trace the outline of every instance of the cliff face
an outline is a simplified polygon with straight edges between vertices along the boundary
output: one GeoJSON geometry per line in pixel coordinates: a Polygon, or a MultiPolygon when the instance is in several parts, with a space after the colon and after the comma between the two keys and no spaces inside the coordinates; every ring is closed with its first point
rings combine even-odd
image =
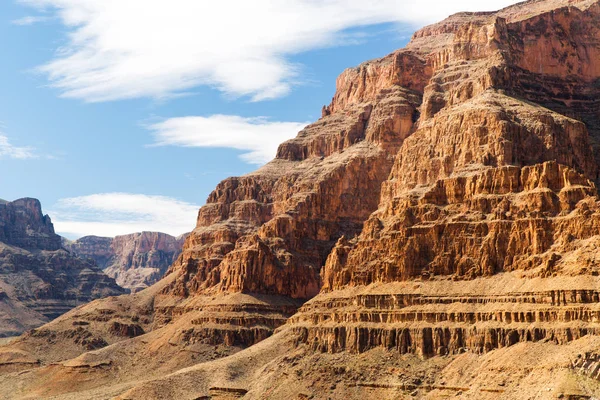
{"type": "Polygon", "coordinates": [[[55,235],[53,227],[50,218],[42,213],[41,204],[36,199],[24,198],[12,202],[0,203],[0,242],[17,247],[28,249],[32,249],[54,251],[61,248],[61,241],[59,236],[55,235]]]}
{"type": "Polygon", "coordinates": [[[41,206],[38,200],[26,198],[0,204],[0,336],[11,336],[40,325],[64,313],[74,307],[100,297],[123,294],[125,291],[118,286],[93,263],[83,261],[71,255],[61,248],[61,237],[55,234],[50,218],[42,213],[41,206]]]}
{"type": "Polygon", "coordinates": [[[83,259],[93,259],[99,267],[104,270],[110,265],[110,261],[114,254],[111,249],[112,238],[106,237],[90,236],[86,236],[79,239],[72,241],[62,237],[62,243],[63,247],[74,255],[83,259]]]}
{"type": "MultiPolygon", "coordinates": [[[[546,172],[557,168],[587,188],[567,202],[571,208],[585,196],[595,194],[594,184],[598,179],[597,123],[600,69],[596,66],[598,51],[598,3],[590,1],[562,3],[543,1],[491,13],[459,14],[416,33],[407,48],[344,72],[337,80],[337,90],[331,104],[323,108],[323,118],[300,133],[297,138],[281,145],[276,160],[256,172],[240,178],[230,178],[219,185],[199,214],[197,227],[185,243],[183,255],[171,270],[178,279],[165,293],[188,295],[209,288],[225,290],[280,294],[304,299],[314,296],[321,284],[318,274],[336,239],[355,236],[367,219],[362,235],[371,258],[355,249],[348,264],[371,271],[371,261],[384,270],[387,258],[370,247],[372,239],[389,253],[395,269],[418,269],[413,274],[394,273],[387,280],[405,279],[422,274],[414,262],[429,266],[433,261],[421,255],[417,243],[387,243],[372,231],[400,224],[423,225],[416,218],[423,214],[434,231],[453,218],[480,218],[489,230],[493,219],[486,217],[499,205],[510,208],[513,195],[536,189],[555,192],[549,204],[535,204],[537,192],[520,214],[536,211],[535,206],[547,217],[569,211],[556,203],[560,192],[578,192],[568,180],[548,186],[546,172]],[[443,208],[462,216],[435,215],[443,208]],[[411,267],[401,267],[411,251],[420,253],[405,262],[411,267]],[[531,177],[521,174],[532,174],[543,182],[524,182],[531,177]],[[482,196],[494,197],[484,205],[482,196]],[[550,160],[557,166],[542,166],[550,160]]],[[[503,264],[513,264],[513,255],[502,261],[484,252],[471,262],[487,273],[500,272],[503,264]]],[[[447,257],[456,258],[456,252],[433,248],[423,243],[446,269],[431,273],[454,271],[447,257]]],[[[481,242],[472,242],[473,249],[479,249],[481,242]]],[[[373,281],[369,276],[361,284],[373,281]]],[[[505,249],[495,249],[502,256],[505,249]]],[[[401,237],[413,238],[408,232],[401,237]]]]}
{"type": "Polygon", "coordinates": [[[143,232],[118,236],[114,238],[91,236],[83,237],[75,241],[65,241],[65,247],[73,254],[81,258],[91,258],[102,268],[107,275],[115,279],[120,286],[133,290],[140,290],[158,281],[165,273],[168,268],[177,258],[181,251],[186,235],[175,237],[159,232],[143,232]]]}
{"type": "MultiPolygon", "coordinates": [[[[295,310],[295,306],[317,294],[321,286],[320,272],[330,251],[341,236],[359,235],[364,221],[377,208],[381,184],[388,176],[393,164],[393,156],[413,131],[418,117],[417,105],[423,100],[418,90],[401,86],[390,69],[389,77],[381,79],[380,85],[386,86],[371,97],[357,97],[357,101],[346,101],[342,110],[337,110],[335,104],[323,109],[323,117],[300,132],[297,137],[280,146],[275,160],[253,173],[221,182],[210,195],[205,206],[200,209],[196,227],[185,240],[182,253],[167,273],[168,282],[161,291],[161,297],[174,300],[155,303],[155,323],[159,326],[181,319],[182,315],[199,309],[194,298],[241,293],[251,294],[267,301],[268,307],[257,309],[252,305],[239,304],[233,309],[223,308],[226,317],[218,319],[219,323],[207,322],[193,327],[194,336],[224,337],[230,332],[246,332],[241,345],[250,345],[270,335],[295,310]],[[259,318],[240,324],[235,321],[246,321],[248,309],[259,318]],[[266,325],[258,321],[270,320],[266,325]],[[282,303],[281,296],[289,299],[282,303]]],[[[388,69],[403,63],[417,63],[415,68],[424,68],[422,61],[412,59],[395,61],[390,57],[388,69]]]]}
{"type": "Polygon", "coordinates": [[[600,113],[597,59],[599,38],[600,7],[597,2],[571,2],[568,6],[544,9],[550,2],[533,2],[527,10],[520,5],[492,14],[461,14],[417,32],[405,52],[420,52],[433,72],[424,90],[418,127],[398,151],[389,178],[382,186],[379,208],[368,218],[359,237],[339,241],[323,270],[323,291],[332,293],[320,301],[318,296],[295,317],[301,340],[325,351],[363,351],[378,346],[424,355],[457,353],[466,349],[483,352],[525,341],[549,340],[561,344],[599,331],[594,315],[598,302],[595,286],[598,273],[595,249],[599,240],[600,212],[596,186],[598,180],[597,117],[600,113]],[[360,289],[348,299],[335,299],[347,287],[358,288],[377,283],[382,284],[379,292],[363,295],[360,289]],[[354,307],[342,312],[335,310],[349,301],[354,307]],[[487,304],[474,310],[470,302],[487,304]],[[397,282],[418,281],[413,287],[397,282]],[[573,320],[573,326],[560,324],[573,320]]]}
{"type": "Polygon", "coordinates": [[[343,235],[355,235],[360,232],[364,220],[377,208],[381,183],[387,178],[393,163],[393,155],[411,133],[418,116],[417,106],[421,101],[421,94],[414,87],[402,87],[392,71],[405,63],[416,63],[415,68],[424,68],[422,60],[390,58],[382,69],[388,71],[378,84],[385,88],[369,96],[357,96],[356,100],[340,100],[340,111],[336,102],[323,110],[323,118],[301,131],[298,137],[280,145],[276,159],[259,170],[248,175],[223,181],[209,197],[206,205],[200,209],[196,228],[186,240],[182,255],[169,271],[177,278],[163,293],[184,296],[209,291],[247,292],[282,295],[304,299],[317,295],[321,284],[319,272],[335,242],[343,235]]]}
{"type": "MultiPolygon", "coordinates": [[[[83,355],[39,374],[44,377],[66,374],[86,379],[91,371],[99,379],[84,387],[109,386],[113,375],[139,377],[141,373],[154,374],[152,379],[124,393],[121,398],[216,397],[233,393],[253,398],[403,398],[409,395],[435,399],[463,393],[466,398],[536,398],[541,393],[572,398],[600,395],[597,370],[600,341],[600,272],[597,251],[600,241],[600,199],[598,195],[600,148],[600,69],[600,3],[596,0],[532,0],[492,13],[461,13],[417,32],[406,48],[341,73],[332,102],[322,109],[322,118],[279,147],[276,159],[254,173],[221,182],[199,212],[196,229],[186,238],[182,253],[160,282],[136,295],[115,302],[99,301],[41,329],[40,337],[22,337],[16,346],[0,351],[0,362],[10,356],[24,363],[32,353],[44,363],[62,360],[55,350],[68,343],[72,322],[85,323],[89,332],[117,344],[83,355]],[[145,335],[132,339],[115,339],[108,327],[115,322],[132,325],[138,313],[145,335]],[[177,367],[147,360],[143,372],[135,366],[147,355],[170,356],[177,358],[177,367]],[[159,374],[230,354],[244,347],[249,348],[223,360],[201,363],[169,376],[159,374]],[[62,341],[50,343],[39,338],[58,333],[62,341]],[[135,346],[136,354],[124,355],[128,346],[135,346]]],[[[38,382],[22,393],[61,393],[43,391],[38,382]]]]}
{"type": "Polygon", "coordinates": [[[162,293],[184,296],[223,290],[274,294],[306,299],[315,295],[321,286],[325,292],[355,286],[421,279],[471,279],[516,271],[526,271],[525,278],[595,274],[595,260],[582,260],[581,247],[596,240],[598,161],[600,73],[597,66],[600,6],[594,1],[555,2],[536,1],[492,13],[462,13],[416,32],[408,47],[340,74],[332,103],[323,108],[323,118],[280,147],[276,160],[251,175],[222,182],[199,213],[197,227],[186,242],[182,256],[170,271],[176,279],[162,293]]]}

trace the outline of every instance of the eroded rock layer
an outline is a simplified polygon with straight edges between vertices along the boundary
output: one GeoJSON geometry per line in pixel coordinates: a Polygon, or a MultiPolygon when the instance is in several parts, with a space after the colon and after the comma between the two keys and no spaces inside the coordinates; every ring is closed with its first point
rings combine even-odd
{"type": "Polygon", "coordinates": [[[107,275],[115,279],[120,286],[133,290],[140,290],[156,282],[164,275],[168,268],[177,258],[180,253],[187,234],[176,237],[158,232],[142,232],[125,235],[121,235],[114,238],[87,236],[74,241],[63,240],[65,248],[75,255],[81,258],[91,258],[102,268],[107,275]]]}
{"type": "Polygon", "coordinates": [[[427,357],[438,355],[458,354],[469,351],[479,354],[523,342],[541,342],[563,345],[588,335],[599,335],[600,308],[597,278],[574,276],[567,277],[525,278],[520,271],[498,276],[465,281],[449,281],[440,279],[382,284],[367,287],[359,286],[322,295],[310,301],[291,320],[299,342],[307,344],[317,351],[333,353],[346,350],[355,353],[381,347],[385,349],[427,357]],[[474,294],[471,285],[476,285],[481,289],[474,294]]]}
{"type": "Polygon", "coordinates": [[[596,349],[600,332],[599,257],[600,233],[599,162],[600,3],[596,0],[531,0],[496,12],[461,13],[416,32],[406,48],[341,73],[332,102],[322,109],[322,118],[279,147],[276,159],[254,173],[222,181],[199,211],[196,229],[187,237],[181,254],[161,282],[132,296],[95,302],[75,311],[0,350],[0,364],[23,373],[1,379],[17,378],[22,396],[63,394],[70,391],[65,376],[83,382],[78,390],[94,395],[106,389],[122,398],[214,398],[242,394],[247,398],[437,398],[460,394],[468,398],[520,398],[599,396],[596,349]],[[74,322],[81,321],[78,332],[105,341],[105,346],[86,353],[79,344],[62,354],[56,350],[71,345],[74,322]],[[32,359],[41,366],[33,372],[22,372],[32,359]],[[118,389],[110,384],[118,376],[118,389]]]}
{"type": "Polygon", "coordinates": [[[323,351],[365,351],[377,346],[428,356],[468,351],[483,352],[525,341],[550,341],[560,344],[600,332],[596,278],[599,273],[596,252],[600,239],[600,200],[597,195],[598,168],[596,143],[597,127],[594,120],[600,113],[595,82],[600,78],[596,63],[600,40],[600,5],[596,2],[530,2],[494,13],[460,14],[417,32],[405,51],[422,52],[433,73],[425,89],[418,127],[398,151],[388,180],[382,184],[380,208],[369,217],[358,237],[341,239],[331,253],[323,271],[323,292],[293,318],[300,341],[323,351]],[[389,294],[336,298],[336,293],[347,288],[394,288],[394,282],[412,282],[389,294]],[[507,291],[501,286],[510,277],[512,286],[540,285],[538,293],[527,295],[507,291]],[[429,285],[438,288],[435,295],[422,296],[421,291],[429,285]],[[469,287],[462,297],[451,294],[455,286],[469,287]],[[574,92],[586,86],[581,98],[574,92]],[[542,290],[548,284],[555,289],[542,290]],[[330,296],[337,301],[323,301],[330,296]]]}
{"type": "Polygon", "coordinates": [[[305,300],[317,294],[321,285],[320,270],[335,242],[343,235],[353,236],[361,231],[363,221],[377,208],[381,183],[388,177],[393,161],[393,155],[413,130],[418,116],[417,106],[421,101],[421,92],[396,77],[394,71],[406,63],[416,62],[423,68],[421,60],[389,60],[394,65],[386,66],[389,76],[381,78],[380,87],[368,96],[360,96],[354,100],[340,100],[340,107],[334,103],[323,111],[324,116],[317,122],[308,126],[295,138],[281,145],[276,159],[254,173],[222,181],[209,197],[206,205],[200,209],[197,227],[186,239],[182,255],[169,271],[177,278],[163,293],[177,296],[186,296],[214,291],[226,291],[282,295],[305,300]]]}

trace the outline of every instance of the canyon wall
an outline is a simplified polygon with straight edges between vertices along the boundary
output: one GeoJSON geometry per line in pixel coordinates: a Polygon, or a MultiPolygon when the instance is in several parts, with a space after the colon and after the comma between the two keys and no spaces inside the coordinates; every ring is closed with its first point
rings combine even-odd
{"type": "Polygon", "coordinates": [[[169,267],[177,258],[180,253],[187,234],[176,237],[161,232],[142,232],[125,235],[121,235],[114,238],[91,236],[86,236],[74,241],[63,240],[63,246],[73,254],[81,258],[91,258],[109,276],[115,279],[120,286],[135,291],[140,290],[158,281],[165,273],[169,267]]]}
{"type": "Polygon", "coordinates": [[[40,202],[35,199],[26,198],[0,204],[0,336],[9,336],[21,333],[25,330],[36,327],[56,317],[77,306],[98,298],[126,293],[112,278],[107,276],[92,262],[87,262],[71,255],[61,247],[61,237],[55,234],[50,217],[42,213],[40,202]]]}
{"type": "Polygon", "coordinates": [[[551,341],[561,345],[586,335],[599,333],[596,282],[599,273],[595,250],[600,240],[600,205],[596,185],[598,178],[597,125],[594,120],[600,113],[597,60],[600,36],[600,7],[597,2],[573,2],[557,8],[552,2],[530,2],[526,13],[520,5],[496,13],[460,14],[417,32],[405,52],[421,52],[433,72],[424,90],[418,127],[397,153],[389,178],[383,183],[379,208],[368,218],[360,235],[339,241],[323,268],[323,293],[301,309],[293,318],[300,340],[322,351],[364,351],[378,346],[426,356],[472,351],[483,352],[525,341],[551,341]],[[350,287],[357,294],[341,295],[350,287]]]}
{"type": "MultiPolygon", "coordinates": [[[[600,3],[596,0],[530,0],[496,12],[456,14],[441,22],[418,30],[405,48],[347,70],[339,76],[332,102],[322,108],[322,117],[280,146],[274,160],[253,173],[221,181],[199,212],[196,227],[185,240],[181,253],[160,282],[134,295],[90,303],[0,350],[0,363],[20,371],[33,358],[40,366],[39,377],[78,376],[86,388],[109,387],[114,376],[137,383],[122,398],[212,397],[216,393],[248,393],[248,397],[299,398],[322,395],[325,389],[331,398],[383,398],[364,393],[392,393],[436,398],[437,390],[452,390],[479,399],[486,384],[498,375],[517,377],[490,390],[516,399],[530,387],[534,396],[553,384],[573,385],[575,370],[597,365],[594,349],[600,333],[600,258],[600,199],[598,195],[600,148],[600,69],[600,3]],[[80,333],[103,342],[91,353],[80,345],[63,354],[60,350],[72,345],[74,324],[80,333]],[[337,380],[328,386],[306,375],[332,370],[337,380]],[[208,384],[245,384],[238,392],[208,384]],[[370,368],[369,382],[361,372],[370,368]]],[[[69,392],[64,385],[48,392],[34,379],[23,384],[23,394],[69,392]]],[[[586,381],[573,396],[598,395],[600,386],[595,381],[586,381]]]]}

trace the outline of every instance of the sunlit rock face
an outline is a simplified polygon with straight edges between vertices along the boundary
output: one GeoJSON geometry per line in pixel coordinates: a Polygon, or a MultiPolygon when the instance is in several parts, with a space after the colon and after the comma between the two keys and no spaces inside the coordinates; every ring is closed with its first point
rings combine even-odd
{"type": "Polygon", "coordinates": [[[483,352],[525,341],[549,340],[563,344],[589,334],[599,334],[597,277],[600,273],[595,249],[600,241],[600,211],[596,186],[598,179],[598,155],[600,72],[598,65],[600,8],[597,2],[531,2],[495,13],[459,14],[416,33],[404,52],[418,54],[431,72],[425,87],[417,127],[397,153],[389,177],[382,185],[379,207],[366,221],[360,236],[339,240],[323,269],[323,293],[301,309],[293,319],[301,341],[326,351],[361,351],[380,346],[423,355],[456,353],[470,349],[483,352]]]}
{"type": "Polygon", "coordinates": [[[28,368],[32,359],[41,363],[40,379],[23,380],[23,394],[68,393],[70,389],[60,382],[51,390],[41,386],[49,376],[69,376],[91,391],[102,387],[113,396],[120,392],[112,386],[115,375],[124,382],[121,398],[201,398],[234,393],[254,398],[383,398],[440,398],[459,392],[476,399],[503,393],[507,399],[534,398],[560,382],[563,397],[600,395],[596,381],[573,389],[575,369],[586,369],[585,375],[597,379],[600,336],[600,201],[598,193],[600,150],[600,53],[600,6],[597,0],[531,0],[493,13],[460,13],[416,32],[406,48],[340,73],[332,102],[322,108],[322,117],[280,146],[275,159],[255,172],[222,181],[210,195],[178,257],[161,281],[135,294],[90,303],[0,350],[0,362],[17,370],[28,368]]]}
{"type": "MultiPolygon", "coordinates": [[[[198,224],[185,243],[183,253],[169,272],[175,276],[162,293],[185,297],[199,293],[240,292],[280,295],[303,299],[352,287],[410,281],[491,279],[507,272],[525,279],[557,279],[561,276],[597,275],[593,249],[599,225],[597,190],[600,134],[599,70],[600,7],[596,1],[568,2],[537,1],[491,13],[461,13],[416,32],[406,48],[341,73],[331,104],[323,107],[321,119],[305,128],[297,137],[281,145],[276,159],[255,173],[221,182],[199,213],[198,224]]],[[[302,329],[303,340],[316,343],[333,340],[337,345],[324,347],[342,350],[346,341],[354,349],[365,349],[378,344],[405,342],[404,351],[434,353],[466,348],[479,339],[470,339],[470,331],[443,333],[455,339],[431,339],[447,350],[415,346],[423,332],[405,338],[383,339],[379,330],[366,346],[353,333],[338,331],[336,339],[317,332],[319,317],[300,317],[320,303],[319,296],[292,321],[313,323],[315,331],[302,329]]],[[[510,337],[477,347],[487,349],[514,343],[514,333],[486,333],[510,337]]],[[[532,336],[578,338],[576,333],[559,334],[552,330],[532,336]]],[[[477,286],[473,285],[473,296],[485,295],[477,286]]],[[[530,340],[532,333],[522,333],[518,340],[530,340]]]]}

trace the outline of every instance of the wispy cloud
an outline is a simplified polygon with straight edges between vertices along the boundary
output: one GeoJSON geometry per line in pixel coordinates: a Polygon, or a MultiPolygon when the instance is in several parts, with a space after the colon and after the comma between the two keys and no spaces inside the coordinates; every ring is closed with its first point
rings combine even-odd
{"type": "Polygon", "coordinates": [[[232,0],[210,1],[182,0],[129,0],[109,1],[87,0],[19,0],[23,3],[56,15],[68,30],[67,43],[58,49],[55,58],[39,68],[65,96],[92,102],[144,97],[163,98],[180,94],[199,85],[208,85],[232,96],[247,96],[256,101],[280,97],[288,93],[299,80],[300,67],[290,61],[290,56],[313,49],[344,44],[348,30],[381,23],[406,23],[416,27],[442,18],[457,11],[495,9],[518,2],[514,0],[459,0],[455,1],[439,0],[406,1],[398,0],[329,0],[325,1],[303,0],[272,1],[268,0],[232,0]]]}
{"type": "Polygon", "coordinates": [[[12,24],[22,26],[27,26],[32,25],[36,23],[47,21],[49,18],[45,16],[27,16],[11,21],[12,24]]]}
{"type": "Polygon", "coordinates": [[[208,117],[193,116],[187,117],[172,118],[149,126],[155,138],[155,145],[162,146],[168,145],[188,147],[230,148],[244,151],[248,151],[240,156],[244,161],[254,164],[263,164],[272,159],[275,155],[278,145],[284,141],[294,137],[308,122],[280,122],[261,117],[257,118],[248,118],[232,115],[213,115],[208,117]]]}
{"type": "Polygon", "coordinates": [[[28,159],[37,158],[38,156],[34,153],[34,149],[31,147],[19,147],[12,145],[9,141],[8,137],[0,134],[0,158],[24,159],[28,159]]]}
{"type": "Polygon", "coordinates": [[[52,217],[56,231],[60,234],[70,237],[79,237],[88,235],[113,236],[143,231],[157,231],[177,235],[190,231],[194,229],[199,206],[169,197],[140,194],[122,193],[102,193],[85,196],[66,198],[59,200],[49,212],[52,217]]]}

